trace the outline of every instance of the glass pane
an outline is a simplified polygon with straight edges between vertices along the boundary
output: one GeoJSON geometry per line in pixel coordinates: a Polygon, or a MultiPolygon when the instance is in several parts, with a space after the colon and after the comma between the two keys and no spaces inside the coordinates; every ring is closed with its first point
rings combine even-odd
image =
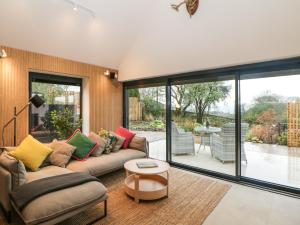
{"type": "Polygon", "coordinates": [[[190,166],[196,167],[218,172],[235,175],[235,97],[235,82],[233,79],[220,81],[191,83],[187,83],[172,85],[172,161],[190,166]]]}
{"type": "Polygon", "coordinates": [[[241,80],[241,92],[242,122],[249,124],[249,129],[246,135],[244,144],[242,146],[246,154],[248,163],[242,165],[242,176],[258,179],[264,181],[300,188],[300,94],[299,86],[300,82],[300,75],[292,75],[290,76],[283,76],[249,79],[241,80]]]}
{"type": "Polygon", "coordinates": [[[166,160],[166,90],[165,86],[161,86],[157,87],[152,87],[142,88],[128,89],[128,98],[129,105],[128,109],[129,123],[129,129],[134,131],[137,135],[146,137],[149,142],[149,157],[162,160],[166,160]]]}
{"type": "Polygon", "coordinates": [[[37,108],[32,105],[31,108],[31,120],[30,127],[31,135],[33,136],[42,142],[51,142],[55,138],[60,139],[64,139],[70,136],[75,129],[81,127],[80,110],[80,86],[67,85],[48,83],[36,82],[32,82],[32,96],[36,94],[40,96],[45,100],[45,104],[39,108],[37,108]]]}

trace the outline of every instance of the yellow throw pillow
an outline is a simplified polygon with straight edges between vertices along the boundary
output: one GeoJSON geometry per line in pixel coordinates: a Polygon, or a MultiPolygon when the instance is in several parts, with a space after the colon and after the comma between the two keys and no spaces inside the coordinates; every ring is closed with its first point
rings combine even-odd
{"type": "Polygon", "coordinates": [[[41,166],[43,162],[47,157],[53,150],[32,137],[31,135],[28,135],[16,149],[16,150],[9,152],[9,155],[23,162],[25,166],[33,171],[36,171],[41,166]]]}

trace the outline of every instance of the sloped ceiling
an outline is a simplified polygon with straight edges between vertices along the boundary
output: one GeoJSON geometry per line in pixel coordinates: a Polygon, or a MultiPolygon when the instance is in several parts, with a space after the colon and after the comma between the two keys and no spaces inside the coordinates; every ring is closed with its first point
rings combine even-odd
{"type": "Polygon", "coordinates": [[[138,0],[75,0],[73,1],[91,9],[95,12],[96,17],[92,18],[89,14],[82,10],[74,11],[72,5],[63,0],[0,0],[0,43],[8,46],[52,55],[94,64],[105,66],[117,69],[124,56],[132,44],[140,28],[143,24],[143,20],[148,18],[147,14],[152,12],[144,1],[138,0]]]}
{"type": "Polygon", "coordinates": [[[75,60],[119,69],[120,75],[120,80],[129,80],[198,70],[275,59],[300,56],[300,0],[201,0],[198,12],[190,19],[183,6],[178,13],[170,8],[170,3],[176,3],[182,0],[74,0],[95,11],[96,15],[95,19],[80,11],[74,12],[71,6],[63,0],[0,0],[0,43],[9,46],[62,57],[75,60]]]}

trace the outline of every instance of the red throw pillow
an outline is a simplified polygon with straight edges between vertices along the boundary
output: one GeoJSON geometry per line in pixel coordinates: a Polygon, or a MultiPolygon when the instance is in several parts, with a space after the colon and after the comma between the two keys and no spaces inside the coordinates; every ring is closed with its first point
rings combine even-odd
{"type": "Polygon", "coordinates": [[[120,136],[124,137],[125,139],[124,144],[123,142],[122,148],[128,148],[129,145],[131,141],[135,135],[135,133],[130,132],[128,129],[121,127],[120,128],[119,127],[115,133],[119,135],[120,136]]]}

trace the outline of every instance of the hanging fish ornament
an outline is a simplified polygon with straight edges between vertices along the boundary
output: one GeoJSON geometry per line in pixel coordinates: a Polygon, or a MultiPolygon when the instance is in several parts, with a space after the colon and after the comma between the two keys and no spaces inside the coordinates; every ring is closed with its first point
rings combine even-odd
{"type": "Polygon", "coordinates": [[[171,4],[171,6],[174,10],[179,11],[179,8],[183,5],[185,4],[186,6],[186,8],[191,18],[194,14],[195,14],[198,8],[199,4],[199,0],[184,0],[184,1],[178,4],[171,4]]]}

